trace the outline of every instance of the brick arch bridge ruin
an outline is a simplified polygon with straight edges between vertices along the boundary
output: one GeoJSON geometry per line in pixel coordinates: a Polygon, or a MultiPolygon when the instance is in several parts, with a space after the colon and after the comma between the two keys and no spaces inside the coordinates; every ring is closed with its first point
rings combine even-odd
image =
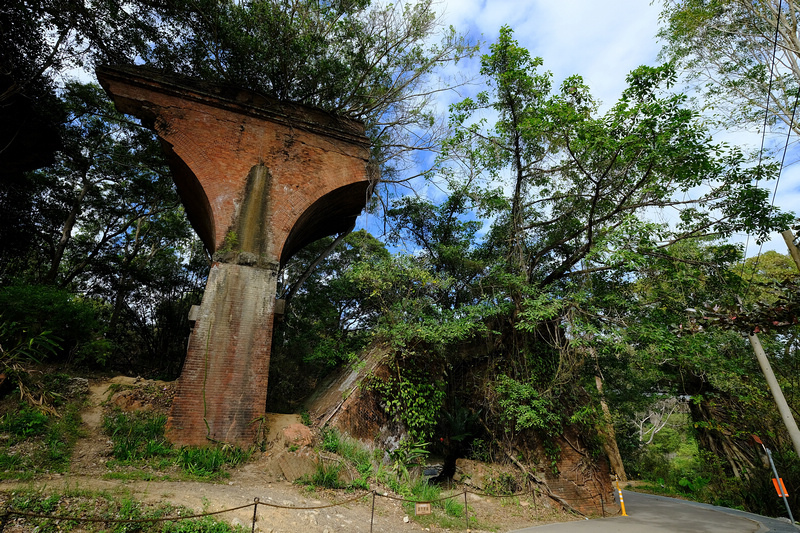
{"type": "Polygon", "coordinates": [[[189,219],[207,249],[213,253],[213,261],[202,303],[197,312],[167,429],[169,439],[178,444],[198,445],[220,442],[249,445],[257,439],[265,408],[278,270],[295,253],[314,240],[350,229],[372,193],[374,184],[369,163],[369,143],[361,123],[340,118],[310,107],[281,102],[249,91],[165,75],[143,67],[98,67],[97,77],[120,111],[135,116],[158,134],[172,170],[177,189],[189,219]]]}

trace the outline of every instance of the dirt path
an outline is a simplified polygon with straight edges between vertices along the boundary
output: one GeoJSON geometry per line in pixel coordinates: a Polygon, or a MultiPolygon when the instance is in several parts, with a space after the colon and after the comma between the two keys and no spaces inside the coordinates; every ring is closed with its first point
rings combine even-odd
{"type": "MultiPolygon", "coordinates": [[[[310,507],[320,507],[358,497],[357,493],[309,489],[287,482],[276,465],[276,457],[285,452],[280,436],[282,429],[300,421],[297,415],[270,415],[268,442],[273,445],[254,460],[232,471],[230,477],[222,483],[179,481],[124,481],[103,479],[109,471],[105,464],[110,456],[112,443],[102,432],[103,402],[108,400],[110,386],[114,383],[128,385],[137,383],[129,377],[91,383],[87,404],[82,413],[84,435],[75,446],[69,474],[48,476],[31,482],[0,482],[0,492],[33,487],[45,490],[76,490],[105,491],[113,494],[128,495],[147,503],[167,502],[203,512],[219,511],[252,504],[257,497],[263,505],[258,506],[256,531],[274,533],[318,533],[369,532],[373,514],[371,492],[356,501],[320,509],[302,509],[310,507]]],[[[484,529],[472,529],[472,531],[507,531],[526,526],[564,520],[566,516],[551,508],[545,508],[539,503],[515,499],[498,500],[469,494],[470,512],[484,529]]],[[[379,496],[375,500],[373,532],[402,533],[418,531],[450,531],[434,526],[417,524],[397,500],[379,496]]],[[[253,506],[223,514],[217,517],[229,523],[252,527],[253,506]]],[[[374,486],[375,491],[388,495],[384,487],[374,486]]],[[[466,529],[462,521],[459,529],[466,529]]]]}
{"type": "Polygon", "coordinates": [[[112,442],[101,432],[103,411],[101,405],[107,398],[108,391],[113,381],[90,382],[87,405],[81,413],[84,436],[77,441],[74,448],[70,468],[72,474],[84,476],[100,476],[107,472],[104,464],[112,449],[112,442]]]}

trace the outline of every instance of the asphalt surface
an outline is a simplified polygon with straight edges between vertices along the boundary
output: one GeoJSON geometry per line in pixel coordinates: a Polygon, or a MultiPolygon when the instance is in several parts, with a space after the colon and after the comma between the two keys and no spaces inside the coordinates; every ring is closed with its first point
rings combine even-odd
{"type": "Polygon", "coordinates": [[[788,518],[784,521],[726,508],[659,496],[623,491],[624,500],[628,517],[621,516],[538,526],[517,530],[510,533],[578,533],[582,532],[603,533],[766,533],[799,533],[800,529],[790,524],[788,518]]]}

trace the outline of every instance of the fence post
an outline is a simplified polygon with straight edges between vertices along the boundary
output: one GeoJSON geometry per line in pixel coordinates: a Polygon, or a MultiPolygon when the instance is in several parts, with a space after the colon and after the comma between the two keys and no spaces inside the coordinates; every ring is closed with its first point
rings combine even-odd
{"type": "Polygon", "coordinates": [[[374,489],[372,492],[372,507],[371,514],[370,529],[370,533],[374,532],[373,531],[374,514],[375,506],[376,491],[374,489]]]}
{"type": "MultiPolygon", "coordinates": [[[[254,509],[252,523],[252,528],[251,533],[255,533],[255,527],[257,520],[257,512],[259,501],[260,501],[258,497],[254,497],[254,509]]],[[[1,530],[0,533],[2,533],[1,530]]]]}
{"type": "Polygon", "coordinates": [[[465,506],[466,530],[469,533],[469,519],[468,504],[467,495],[467,491],[465,488],[464,492],[465,506]]]}

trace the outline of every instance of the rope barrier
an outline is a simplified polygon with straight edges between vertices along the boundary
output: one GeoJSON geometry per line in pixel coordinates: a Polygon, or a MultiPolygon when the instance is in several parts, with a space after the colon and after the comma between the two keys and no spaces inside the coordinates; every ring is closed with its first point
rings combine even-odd
{"type": "Polygon", "coordinates": [[[257,521],[257,515],[258,505],[260,501],[258,497],[254,497],[254,506],[252,522],[252,526],[251,533],[255,533],[255,525],[257,521]]]}
{"type": "Polygon", "coordinates": [[[269,507],[284,509],[307,510],[312,510],[329,508],[347,504],[358,500],[366,496],[370,492],[365,492],[358,496],[345,500],[326,505],[306,507],[289,506],[274,504],[259,501],[257,505],[261,505],[269,507]]]}
{"type": "Polygon", "coordinates": [[[374,518],[375,504],[375,499],[376,493],[373,489],[372,494],[372,499],[370,527],[370,533],[374,532],[373,531],[374,518]]]}
{"type": "Polygon", "coordinates": [[[400,497],[391,496],[387,494],[382,494],[378,493],[378,496],[386,498],[392,500],[404,502],[409,503],[435,503],[453,498],[462,494],[461,492],[455,494],[446,496],[433,500],[421,500],[417,499],[413,500],[400,497]]]}
{"type": "Polygon", "coordinates": [[[20,516],[30,518],[71,521],[93,523],[146,523],[185,520],[217,515],[239,510],[258,505],[255,503],[251,503],[243,506],[217,511],[191,515],[174,517],[160,517],[132,519],[96,518],[86,518],[70,516],[54,515],[50,515],[11,510],[6,510],[6,516],[20,516]]]}
{"type": "MultiPolygon", "coordinates": [[[[3,512],[0,522],[0,533],[4,531],[10,517],[14,516],[59,521],[70,521],[88,523],[111,523],[118,524],[153,523],[173,521],[180,521],[214,516],[253,507],[252,532],[255,533],[255,524],[258,519],[258,505],[281,509],[290,509],[299,511],[325,509],[345,505],[359,500],[371,493],[372,497],[370,525],[370,533],[373,529],[376,496],[405,503],[423,504],[432,504],[463,496],[467,529],[469,529],[469,518],[468,493],[479,497],[502,498],[518,497],[528,495],[536,496],[539,491],[533,490],[503,495],[477,492],[466,489],[460,492],[432,500],[421,500],[382,494],[374,490],[340,501],[324,505],[302,507],[276,504],[262,501],[256,496],[253,503],[222,510],[189,515],[130,519],[82,517],[34,513],[6,508],[3,512]]],[[[596,501],[597,496],[572,500],[573,501],[584,501],[589,500],[596,501]]],[[[605,503],[601,493],[600,498],[603,513],[605,517],[605,503]]]]}

